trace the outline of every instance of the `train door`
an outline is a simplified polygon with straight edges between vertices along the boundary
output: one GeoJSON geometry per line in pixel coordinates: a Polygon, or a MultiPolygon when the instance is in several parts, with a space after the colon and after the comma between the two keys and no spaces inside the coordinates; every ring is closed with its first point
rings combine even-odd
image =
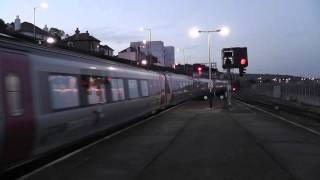
{"type": "Polygon", "coordinates": [[[161,74],[159,78],[160,82],[160,105],[163,106],[167,105],[166,96],[165,90],[166,80],[166,76],[162,74],[161,74]]]}
{"type": "Polygon", "coordinates": [[[167,105],[170,104],[172,97],[172,93],[171,89],[172,87],[170,83],[171,79],[170,79],[171,77],[167,75],[165,75],[165,87],[166,101],[167,105]]]}
{"type": "Polygon", "coordinates": [[[1,90],[1,95],[3,98],[4,120],[4,136],[3,159],[6,164],[24,159],[30,155],[33,146],[34,134],[34,119],[31,87],[30,66],[27,55],[25,55],[10,53],[3,53],[0,57],[1,64],[0,71],[2,79],[1,90]]]}

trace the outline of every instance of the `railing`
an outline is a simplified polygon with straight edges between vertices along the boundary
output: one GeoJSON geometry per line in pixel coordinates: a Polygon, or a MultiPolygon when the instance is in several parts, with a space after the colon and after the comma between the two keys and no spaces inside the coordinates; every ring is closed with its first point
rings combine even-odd
{"type": "Polygon", "coordinates": [[[320,106],[320,83],[315,81],[314,82],[310,81],[311,82],[303,83],[300,82],[296,83],[259,83],[253,84],[250,86],[245,86],[247,90],[248,87],[250,91],[250,93],[264,95],[276,98],[281,98],[290,101],[296,101],[301,103],[313,105],[320,106]]]}

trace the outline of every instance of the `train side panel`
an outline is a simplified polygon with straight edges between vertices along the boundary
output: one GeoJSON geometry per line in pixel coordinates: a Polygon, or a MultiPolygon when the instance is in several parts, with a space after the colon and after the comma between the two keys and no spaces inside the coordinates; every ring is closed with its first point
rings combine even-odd
{"type": "Polygon", "coordinates": [[[49,150],[75,141],[79,139],[133,119],[143,115],[159,108],[161,99],[159,91],[151,94],[151,90],[150,85],[158,84],[157,88],[159,88],[159,73],[142,71],[105,63],[94,63],[77,61],[65,59],[60,59],[38,56],[33,56],[33,62],[34,66],[33,73],[33,77],[35,80],[34,88],[35,86],[34,96],[36,100],[37,114],[37,134],[36,147],[34,154],[39,154],[49,150]],[[104,92],[113,80],[121,80],[123,89],[121,92],[125,95],[123,100],[120,95],[115,102],[113,96],[117,89],[111,88],[109,92],[104,92]],[[96,91],[97,86],[86,89],[83,87],[96,82],[91,82],[92,79],[96,80],[109,81],[103,84],[103,91],[96,91]],[[135,93],[129,97],[128,87],[130,83],[138,88],[135,93]],[[148,89],[147,94],[142,94],[141,88],[148,89]],[[55,106],[59,107],[69,105],[72,107],[54,109],[55,106]],[[59,86],[63,85],[63,91],[59,86]],[[69,93],[62,96],[61,93],[69,93]],[[60,94],[56,95],[58,89],[60,94]],[[106,95],[101,96],[101,93],[106,95]]]}
{"type": "Polygon", "coordinates": [[[3,100],[4,97],[3,92],[3,82],[2,67],[3,62],[1,53],[1,49],[0,51],[0,168],[3,164],[3,157],[4,139],[4,117],[3,100]]]}

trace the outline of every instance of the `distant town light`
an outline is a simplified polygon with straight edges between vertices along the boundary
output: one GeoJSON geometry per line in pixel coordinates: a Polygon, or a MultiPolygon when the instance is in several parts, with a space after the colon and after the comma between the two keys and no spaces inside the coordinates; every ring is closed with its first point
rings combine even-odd
{"type": "Polygon", "coordinates": [[[142,66],[143,65],[147,65],[147,59],[146,61],[145,59],[141,61],[142,66]]]}
{"type": "Polygon", "coordinates": [[[46,9],[48,8],[48,3],[46,2],[41,2],[40,7],[46,9]]]}
{"type": "Polygon", "coordinates": [[[145,40],[142,41],[144,45],[145,44],[148,42],[145,40]]]}
{"type": "Polygon", "coordinates": [[[55,43],[55,39],[51,37],[48,37],[47,39],[47,43],[51,44],[55,43]]]}
{"type": "Polygon", "coordinates": [[[190,29],[189,32],[189,36],[192,38],[198,38],[200,36],[199,29],[200,28],[194,27],[190,29]]]}
{"type": "Polygon", "coordinates": [[[97,69],[97,67],[91,66],[90,69],[97,69]]]}
{"type": "Polygon", "coordinates": [[[229,28],[225,27],[222,27],[219,32],[220,35],[223,36],[228,36],[230,32],[229,28]]]}

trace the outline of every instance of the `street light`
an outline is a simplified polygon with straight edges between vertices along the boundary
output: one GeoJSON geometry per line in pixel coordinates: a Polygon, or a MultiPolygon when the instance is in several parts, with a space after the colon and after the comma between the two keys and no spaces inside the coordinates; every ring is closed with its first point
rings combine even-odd
{"type": "Polygon", "coordinates": [[[56,40],[54,38],[50,37],[47,38],[47,43],[50,44],[52,44],[56,42],[56,40]]]}
{"type": "Polygon", "coordinates": [[[198,28],[194,27],[189,31],[189,35],[193,38],[195,38],[199,37],[201,33],[206,33],[208,38],[208,54],[209,72],[209,78],[210,82],[209,87],[209,98],[210,108],[212,108],[212,92],[213,86],[212,77],[211,60],[211,33],[215,33],[216,32],[220,34],[222,36],[227,36],[229,33],[230,32],[228,28],[227,27],[223,27],[219,29],[215,30],[199,30],[198,28]]]}
{"type": "Polygon", "coordinates": [[[35,26],[36,20],[35,21],[36,17],[36,14],[35,16],[36,9],[40,7],[40,8],[47,9],[48,8],[48,4],[46,2],[42,2],[41,4],[40,2],[40,6],[36,6],[33,8],[34,12],[33,14],[34,18],[34,24],[33,22],[34,26],[34,40],[36,43],[36,24],[35,26]]]}
{"type": "Polygon", "coordinates": [[[141,62],[141,64],[145,66],[145,65],[149,64],[147,62],[147,60],[143,59],[141,62]]]}
{"type": "Polygon", "coordinates": [[[151,56],[152,52],[151,54],[151,40],[152,32],[151,28],[145,27],[140,27],[140,31],[149,31],[149,51],[148,49],[149,53],[148,52],[149,56],[149,63],[152,64],[151,61],[152,61],[151,56]]]}

